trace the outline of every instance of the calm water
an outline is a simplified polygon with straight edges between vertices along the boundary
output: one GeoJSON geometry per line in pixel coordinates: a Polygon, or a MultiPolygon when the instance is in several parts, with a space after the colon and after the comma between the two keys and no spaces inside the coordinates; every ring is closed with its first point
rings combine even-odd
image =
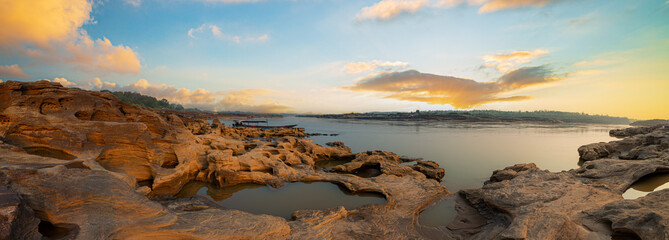
{"type": "MultiPolygon", "coordinates": [[[[310,133],[339,134],[335,136],[317,136],[310,138],[315,142],[323,145],[327,142],[342,141],[355,152],[374,150],[392,151],[400,155],[434,161],[446,170],[446,176],[442,182],[452,193],[464,188],[478,188],[491,175],[492,171],[519,163],[534,162],[539,168],[554,171],[559,171],[577,168],[579,159],[577,148],[583,145],[596,142],[605,142],[616,140],[608,135],[610,129],[626,127],[618,125],[562,124],[551,125],[547,124],[521,124],[517,123],[505,124],[475,123],[460,124],[437,122],[402,122],[362,120],[344,120],[309,118],[287,117],[280,119],[269,119],[270,125],[279,125],[296,124],[310,133]]],[[[421,215],[419,222],[426,225],[438,226],[447,224],[455,215],[452,199],[446,199],[426,209],[421,215]]],[[[294,194],[310,199],[323,192],[316,193],[311,191],[323,191],[316,187],[307,189],[303,186],[296,185],[294,194]]],[[[274,205],[272,207],[296,209],[310,209],[306,206],[293,208],[274,205]]],[[[336,189],[330,189],[338,195],[345,195],[336,189]]],[[[228,127],[233,120],[223,120],[228,127]]],[[[244,190],[233,194],[236,196],[250,190],[244,190]]],[[[258,195],[258,197],[270,197],[274,195],[258,195]]],[[[355,201],[359,201],[361,197],[353,197],[355,201]]],[[[281,216],[285,216],[290,211],[285,211],[281,216]]]]}
{"type": "Polygon", "coordinates": [[[646,195],[651,192],[655,191],[669,188],[669,173],[660,173],[656,174],[653,174],[643,177],[633,184],[622,196],[626,199],[635,199],[646,195]]]}
{"type": "Polygon", "coordinates": [[[235,209],[257,214],[268,214],[283,217],[290,220],[292,212],[305,209],[318,210],[343,206],[347,209],[354,209],[369,204],[382,204],[386,202],[384,197],[380,194],[367,193],[353,194],[333,183],[323,182],[304,183],[300,182],[294,183],[289,183],[278,189],[273,188],[261,185],[249,184],[244,184],[231,187],[221,188],[211,184],[199,182],[189,182],[182,190],[177,197],[184,197],[197,195],[205,197],[216,202],[223,207],[230,209],[235,209]]]}
{"type": "MultiPolygon", "coordinates": [[[[565,124],[553,125],[531,124],[481,124],[477,123],[457,124],[438,122],[429,122],[417,123],[407,122],[344,120],[286,117],[281,119],[269,119],[270,125],[296,124],[310,133],[340,134],[336,136],[320,136],[310,137],[313,141],[322,145],[332,141],[342,141],[355,152],[371,150],[380,150],[391,151],[401,155],[435,161],[446,170],[446,176],[442,182],[452,192],[466,188],[478,188],[491,174],[493,170],[500,169],[518,163],[535,162],[539,168],[555,171],[567,170],[578,167],[578,147],[590,143],[616,140],[608,135],[609,129],[625,127],[617,125],[583,125],[565,124]]],[[[223,120],[229,126],[232,120],[223,120]]]]}

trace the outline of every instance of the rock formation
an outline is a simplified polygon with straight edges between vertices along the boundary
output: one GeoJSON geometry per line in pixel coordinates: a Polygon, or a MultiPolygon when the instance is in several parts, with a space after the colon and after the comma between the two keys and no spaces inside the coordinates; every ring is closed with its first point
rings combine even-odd
{"type": "Polygon", "coordinates": [[[305,138],[303,129],[274,129],[268,130],[226,127],[218,122],[211,124],[206,121],[138,107],[120,102],[111,94],[63,87],[59,84],[46,81],[27,83],[9,81],[0,84],[0,200],[0,238],[40,239],[44,237],[63,239],[243,239],[366,238],[391,239],[422,238],[415,225],[417,214],[431,202],[449,192],[435,179],[443,178],[443,169],[429,162],[422,163],[419,171],[402,165],[396,154],[381,151],[355,154],[340,142],[321,146],[305,138]],[[322,181],[335,183],[353,192],[369,192],[383,195],[388,203],[364,206],[356,209],[337,208],[321,210],[301,210],[294,213],[292,220],[225,209],[195,197],[175,199],[182,186],[191,181],[209,182],[223,187],[246,183],[254,183],[278,187],[286,183],[299,181],[308,182],[322,181]],[[316,161],[351,160],[342,171],[321,171],[315,165],[316,161]],[[379,173],[362,177],[355,174],[364,165],[379,173]]]}
{"type": "Polygon", "coordinates": [[[619,141],[586,145],[578,149],[582,159],[588,160],[580,168],[561,172],[551,172],[539,169],[533,164],[518,164],[495,172],[482,188],[460,190],[456,195],[456,205],[457,217],[444,229],[440,232],[440,236],[461,239],[612,239],[669,239],[669,189],[661,190],[635,200],[624,200],[622,195],[635,181],[649,174],[669,171],[669,131],[657,128],[651,132],[629,129],[615,132],[639,132],[638,134],[619,141]]]}
{"type": "Polygon", "coordinates": [[[474,239],[601,239],[620,238],[665,239],[669,237],[668,190],[658,191],[636,200],[624,200],[621,195],[632,183],[649,174],[669,171],[669,132],[661,127],[612,131],[612,135],[627,137],[617,142],[589,144],[578,149],[584,164],[580,168],[556,173],[538,169],[534,164],[520,164],[495,171],[482,188],[462,190],[454,194],[458,216],[443,229],[430,230],[417,224],[417,216],[423,209],[450,193],[438,182],[445,172],[434,162],[401,158],[394,153],[373,151],[354,154],[343,143],[337,142],[321,146],[305,138],[304,130],[234,128],[190,116],[141,108],[120,102],[111,94],[66,88],[47,81],[27,83],[9,81],[0,84],[0,239],[344,239],[412,239],[435,238],[474,239]],[[174,198],[182,187],[190,181],[208,182],[223,187],[252,183],[278,187],[286,183],[323,181],[337,184],[352,192],[369,192],[383,195],[388,202],[352,209],[296,210],[291,219],[227,209],[198,197],[174,198]],[[324,171],[315,164],[324,161],[342,161],[347,162],[324,171]],[[403,165],[415,161],[413,166],[403,165]]]}

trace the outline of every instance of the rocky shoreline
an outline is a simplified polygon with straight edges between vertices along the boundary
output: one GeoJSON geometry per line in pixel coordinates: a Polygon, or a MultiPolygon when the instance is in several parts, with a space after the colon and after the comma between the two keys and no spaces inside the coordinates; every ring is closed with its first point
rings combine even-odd
{"type": "Polygon", "coordinates": [[[496,171],[482,188],[462,190],[452,195],[440,182],[445,170],[432,161],[418,161],[411,167],[399,163],[414,161],[389,152],[377,151],[354,153],[340,141],[321,146],[307,139],[303,129],[252,129],[227,127],[215,120],[212,125],[203,119],[150,110],[123,103],[110,94],[63,87],[57,83],[43,81],[31,83],[9,81],[0,84],[0,239],[359,239],[414,239],[437,238],[470,239],[607,239],[611,236],[648,239],[666,239],[669,235],[669,190],[658,191],[636,200],[624,200],[621,195],[635,180],[652,173],[669,171],[669,132],[662,129],[642,130],[627,130],[622,141],[593,144],[578,148],[584,163],[581,168],[557,173],[542,171],[532,164],[521,164],[496,171]],[[182,187],[190,181],[208,182],[223,187],[252,183],[278,187],[289,182],[329,182],[337,184],[352,192],[369,192],[383,195],[387,202],[351,209],[297,210],[289,220],[279,217],[226,209],[197,197],[174,198],[182,187]],[[455,197],[458,217],[444,228],[429,229],[417,223],[417,217],[424,209],[445,196],[455,197]],[[317,168],[316,162],[342,160],[346,162],[327,171],[317,168]],[[359,177],[352,173],[365,168],[377,169],[375,176],[359,177]]]}

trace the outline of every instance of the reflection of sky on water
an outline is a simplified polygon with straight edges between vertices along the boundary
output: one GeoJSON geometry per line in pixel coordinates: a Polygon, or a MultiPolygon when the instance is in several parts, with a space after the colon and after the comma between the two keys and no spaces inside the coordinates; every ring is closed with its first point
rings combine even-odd
{"type": "Polygon", "coordinates": [[[349,210],[369,204],[381,204],[386,202],[383,196],[379,194],[369,193],[365,193],[353,194],[333,183],[323,182],[304,183],[300,182],[294,183],[288,183],[277,189],[265,186],[253,184],[243,184],[230,187],[220,188],[214,185],[200,182],[192,182],[185,185],[177,197],[182,197],[198,195],[205,197],[216,202],[223,207],[230,209],[235,209],[257,214],[268,214],[283,217],[289,220],[292,213],[298,210],[303,210],[308,209],[315,210],[331,208],[342,206],[349,210]]]}
{"type": "MultiPolygon", "coordinates": [[[[615,140],[607,135],[610,129],[625,127],[613,125],[569,124],[492,123],[455,123],[428,121],[412,122],[368,120],[348,120],[286,117],[277,119],[269,119],[269,125],[279,125],[296,124],[310,133],[340,134],[336,136],[315,136],[310,138],[321,145],[333,141],[342,141],[355,152],[361,152],[369,150],[382,150],[395,152],[399,155],[435,161],[446,170],[446,177],[442,183],[453,192],[465,188],[476,188],[481,186],[484,180],[488,179],[493,170],[500,169],[518,163],[535,162],[539,168],[555,171],[567,170],[578,167],[578,147],[590,143],[615,140]]],[[[229,126],[233,119],[223,119],[222,122],[229,126]]]]}
{"type": "Polygon", "coordinates": [[[669,188],[669,173],[660,173],[658,174],[652,174],[644,177],[640,179],[632,185],[630,187],[622,196],[626,199],[635,199],[646,195],[651,192],[669,188]]]}

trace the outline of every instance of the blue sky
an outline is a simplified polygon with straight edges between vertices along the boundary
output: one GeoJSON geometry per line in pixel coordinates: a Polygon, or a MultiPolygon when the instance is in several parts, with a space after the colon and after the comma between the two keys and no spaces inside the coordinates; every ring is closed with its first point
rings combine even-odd
{"type": "Polygon", "coordinates": [[[630,88],[617,88],[621,85],[644,90],[668,89],[669,3],[661,0],[628,1],[508,0],[288,0],[242,1],[235,3],[224,0],[182,1],[135,0],[119,1],[54,0],[42,5],[63,6],[65,14],[46,14],[38,11],[58,12],[52,8],[24,10],[17,1],[8,3],[9,17],[0,18],[15,27],[2,30],[19,36],[14,40],[0,40],[0,79],[25,81],[43,79],[63,82],[67,85],[93,89],[131,90],[206,109],[328,113],[333,112],[471,108],[511,110],[529,110],[546,109],[616,115],[640,118],[666,117],[666,95],[632,97],[619,104],[622,109],[611,108],[611,99],[626,93],[630,88]],[[583,95],[596,83],[611,91],[583,95]],[[499,84],[500,79],[515,76],[514,84],[499,84]],[[31,15],[47,18],[53,21],[32,22],[31,15]],[[653,104],[652,108],[626,109],[640,104],[653,104]],[[47,37],[38,35],[54,29],[63,29],[47,37]],[[632,77],[645,73],[643,80],[632,77]],[[408,74],[411,69],[424,74],[408,74]]]}

